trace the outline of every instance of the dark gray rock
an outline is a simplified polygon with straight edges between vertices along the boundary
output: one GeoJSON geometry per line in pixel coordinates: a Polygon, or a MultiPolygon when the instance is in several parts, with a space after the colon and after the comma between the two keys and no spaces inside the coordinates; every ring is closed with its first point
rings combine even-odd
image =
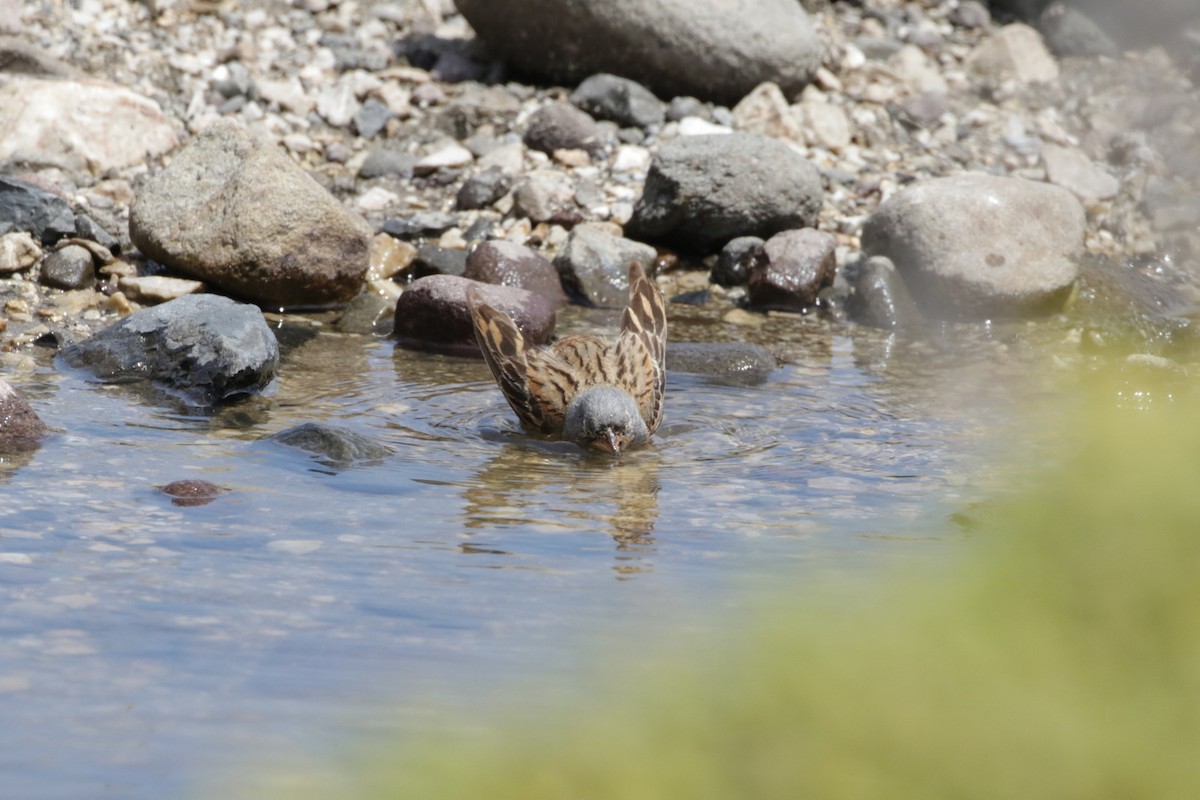
{"type": "Polygon", "coordinates": [[[309,422],[279,432],[269,437],[271,441],[308,453],[319,463],[331,469],[342,469],[379,463],[392,452],[389,448],[377,441],[345,427],[321,423],[309,422]]]}
{"type": "Polygon", "coordinates": [[[119,240],[86,213],[76,213],[75,218],[75,237],[95,242],[106,248],[115,255],[120,253],[122,248],[119,240]]]}
{"type": "Polygon", "coordinates": [[[665,116],[665,106],[653,93],[637,82],[607,73],[600,73],[584,80],[569,97],[572,103],[596,119],[609,120],[625,127],[645,128],[663,124],[665,116]]]}
{"type": "Polygon", "coordinates": [[[1038,28],[1045,39],[1047,46],[1056,56],[1100,56],[1117,57],[1120,53],[1119,48],[1105,32],[1081,10],[1056,1],[1044,9],[1038,19],[1038,28]]]}
{"type": "Polygon", "coordinates": [[[527,147],[550,154],[559,149],[582,149],[593,155],[601,155],[604,149],[601,131],[592,117],[580,109],[565,103],[550,103],[535,111],[529,119],[523,139],[527,147]]]}
{"type": "Polygon", "coordinates": [[[135,312],[119,322],[81,342],[65,347],[60,355],[67,365],[88,370],[103,382],[120,383],[150,381],[183,395],[190,402],[207,407],[261,390],[273,379],[278,363],[278,343],[258,308],[215,295],[188,295],[163,304],[135,312]]]}
{"type": "Polygon", "coordinates": [[[426,236],[435,236],[457,225],[459,221],[459,216],[448,212],[428,211],[420,211],[406,216],[387,219],[381,227],[382,232],[399,239],[407,239],[426,236]]]}
{"type": "Polygon", "coordinates": [[[383,131],[387,124],[395,115],[385,104],[373,98],[369,98],[362,104],[354,115],[353,122],[355,129],[359,136],[368,139],[373,138],[383,131]]]}
{"type": "Polygon", "coordinates": [[[417,158],[411,154],[389,148],[376,148],[369,153],[360,166],[358,174],[360,178],[367,179],[392,176],[407,179],[412,177],[417,158]]]}
{"type": "Polygon", "coordinates": [[[902,190],[880,205],[863,226],[862,245],[866,255],[885,255],[896,265],[920,310],[928,317],[967,319],[1027,316],[1059,310],[1072,289],[1077,273],[1077,260],[1082,254],[1086,214],[1071,192],[1056,186],[1014,178],[973,173],[928,180],[902,190]]]}
{"type": "Polygon", "coordinates": [[[748,282],[748,302],[754,308],[802,311],[814,305],[821,290],[832,283],[836,269],[836,239],[832,234],[808,228],[783,232],[769,238],[763,245],[763,259],[750,270],[748,282]]]}
{"type": "Polygon", "coordinates": [[[639,240],[661,242],[686,252],[710,253],[735,237],[752,235],[767,238],[780,231],[815,225],[823,195],[818,169],[784,143],[764,136],[744,133],[680,137],[665,143],[653,157],[642,195],[626,228],[627,234],[639,240]]]}
{"type": "Polygon", "coordinates": [[[131,210],[130,238],[145,255],[182,273],[233,294],[276,307],[316,307],[347,301],[358,292],[368,267],[371,230],[361,218],[351,213],[272,142],[257,138],[229,120],[212,123],[175,154],[168,166],[141,186],[131,210]]]}
{"type": "Polygon", "coordinates": [[[889,259],[875,255],[859,265],[853,278],[851,292],[846,301],[846,309],[852,320],[861,324],[884,329],[898,329],[914,327],[923,322],[923,318],[911,297],[901,277],[889,259]]]}
{"type": "Polygon", "coordinates": [[[48,433],[48,428],[24,398],[2,378],[0,378],[0,454],[7,454],[24,452],[37,448],[42,440],[48,433]]]}
{"type": "Polygon", "coordinates": [[[427,243],[419,245],[415,258],[408,270],[410,275],[416,278],[420,278],[432,275],[451,275],[461,277],[465,272],[468,255],[467,250],[446,248],[436,245],[427,243]]]}
{"type": "Polygon", "coordinates": [[[435,275],[414,281],[400,297],[396,309],[393,335],[402,347],[467,356],[482,357],[475,336],[466,294],[467,286],[476,287],[485,303],[509,315],[525,337],[528,343],[539,345],[548,343],[556,322],[554,304],[542,296],[518,288],[485,284],[455,276],[435,275]]]}
{"type": "Polygon", "coordinates": [[[15,231],[27,231],[44,244],[52,244],[63,238],[75,235],[76,218],[68,203],[61,197],[34,184],[13,178],[0,177],[0,235],[15,231]]]}
{"type": "Polygon", "coordinates": [[[613,308],[623,308],[629,301],[629,272],[631,264],[636,261],[649,271],[657,258],[657,251],[653,247],[612,234],[601,225],[583,224],[573,229],[554,260],[563,287],[572,299],[590,306],[613,308]]]}
{"type": "Polygon", "coordinates": [[[728,287],[744,285],[748,282],[750,271],[764,256],[762,248],[765,240],[756,236],[744,236],[733,239],[726,243],[719,254],[717,263],[711,273],[711,280],[715,283],[728,287]]]}
{"type": "Polygon", "coordinates": [[[494,168],[470,177],[461,186],[456,196],[456,208],[460,210],[480,209],[488,207],[505,195],[513,186],[513,178],[499,169],[494,168]]]}
{"type": "Polygon", "coordinates": [[[822,46],[805,12],[795,0],[509,0],[458,0],[456,6],[487,45],[515,68],[553,84],[570,85],[598,72],[614,73],[636,80],[662,96],[691,95],[731,104],[764,81],[776,82],[789,96],[801,91],[821,62],[822,46]]]}
{"type": "Polygon", "coordinates": [[[567,299],[562,288],[558,272],[552,263],[530,248],[513,242],[499,240],[480,243],[468,254],[464,277],[484,283],[521,288],[547,298],[557,306],[565,304],[567,299]]]}
{"type": "Polygon", "coordinates": [[[94,285],[96,277],[93,257],[86,248],[76,245],[68,245],[49,254],[42,264],[40,279],[43,284],[53,287],[70,290],[83,289],[94,285]]]}
{"type": "Polygon", "coordinates": [[[679,372],[703,375],[723,384],[748,386],[763,384],[777,365],[776,359],[762,347],[748,343],[669,343],[666,352],[668,373],[679,372]]]}

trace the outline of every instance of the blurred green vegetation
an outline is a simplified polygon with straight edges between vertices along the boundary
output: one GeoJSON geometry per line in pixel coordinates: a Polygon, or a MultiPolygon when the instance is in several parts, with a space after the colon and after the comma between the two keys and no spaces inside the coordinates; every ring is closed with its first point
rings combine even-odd
{"type": "Polygon", "coordinates": [[[1191,400],[1132,404],[1127,376],[1103,386],[1077,416],[1080,426],[1063,460],[1016,501],[997,501],[973,530],[966,557],[931,566],[917,576],[888,575],[864,602],[845,609],[781,597],[754,627],[652,669],[623,670],[614,655],[611,679],[558,718],[513,720],[497,715],[483,733],[467,737],[382,742],[324,772],[292,776],[275,784],[281,797],[590,799],[735,798],[1191,798],[1200,796],[1200,406],[1191,400]]]}

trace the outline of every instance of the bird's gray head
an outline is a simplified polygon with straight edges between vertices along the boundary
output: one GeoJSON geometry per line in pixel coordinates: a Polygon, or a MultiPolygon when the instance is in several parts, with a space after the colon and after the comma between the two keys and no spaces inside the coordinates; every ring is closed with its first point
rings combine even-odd
{"type": "Polygon", "coordinates": [[[589,448],[597,449],[616,455],[631,444],[649,438],[649,431],[632,396],[627,392],[610,385],[599,385],[588,388],[574,397],[566,410],[563,432],[563,436],[589,448]]]}

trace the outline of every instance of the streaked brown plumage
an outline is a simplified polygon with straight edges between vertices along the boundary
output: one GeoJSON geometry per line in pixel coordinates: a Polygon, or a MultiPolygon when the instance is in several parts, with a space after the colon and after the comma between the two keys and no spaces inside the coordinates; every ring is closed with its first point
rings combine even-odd
{"type": "Polygon", "coordinates": [[[635,263],[630,270],[630,302],[623,315],[621,333],[614,343],[591,335],[569,335],[544,350],[528,346],[518,328],[507,315],[483,303],[475,290],[467,290],[476,336],[490,369],[508,402],[527,429],[575,440],[580,444],[618,454],[629,445],[648,439],[662,421],[665,380],[666,315],[664,301],[656,286],[647,278],[641,266],[635,263]]]}

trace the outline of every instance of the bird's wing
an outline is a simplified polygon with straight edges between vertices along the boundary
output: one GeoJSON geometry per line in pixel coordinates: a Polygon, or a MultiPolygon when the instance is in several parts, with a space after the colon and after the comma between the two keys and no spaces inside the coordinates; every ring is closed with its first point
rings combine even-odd
{"type": "Polygon", "coordinates": [[[617,372],[624,380],[618,384],[627,390],[635,399],[642,417],[652,434],[662,421],[665,389],[665,353],[667,330],[665,303],[655,284],[646,276],[640,264],[635,262],[630,268],[630,302],[623,315],[621,336],[611,350],[617,363],[617,372]]]}
{"type": "Polygon", "coordinates": [[[561,432],[567,406],[576,391],[576,384],[568,367],[550,353],[528,347],[521,332],[509,316],[482,302],[477,290],[472,287],[466,291],[476,337],[485,359],[504,396],[523,424],[528,427],[550,433],[561,432]]]}

